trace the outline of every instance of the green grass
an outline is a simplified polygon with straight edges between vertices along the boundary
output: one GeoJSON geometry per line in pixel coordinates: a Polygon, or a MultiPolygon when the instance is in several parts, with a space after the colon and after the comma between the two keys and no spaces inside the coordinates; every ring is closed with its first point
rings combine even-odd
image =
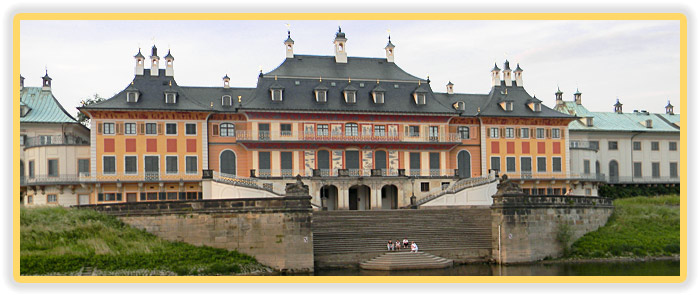
{"type": "Polygon", "coordinates": [[[114,274],[125,275],[136,273],[141,274],[145,273],[167,275],[228,275],[267,269],[252,257],[233,251],[208,247],[193,246],[185,243],[166,241],[144,231],[133,228],[113,217],[90,210],[55,207],[43,207],[39,208],[22,208],[20,219],[20,248],[21,252],[20,271],[21,275],[63,274],[68,275],[77,273],[84,267],[92,267],[107,275],[114,274]]]}
{"type": "Polygon", "coordinates": [[[574,243],[568,256],[580,258],[622,257],[672,256],[680,253],[680,197],[676,194],[656,197],[637,197],[614,200],[615,209],[613,214],[609,219],[606,225],[593,232],[588,233],[574,243]]]}

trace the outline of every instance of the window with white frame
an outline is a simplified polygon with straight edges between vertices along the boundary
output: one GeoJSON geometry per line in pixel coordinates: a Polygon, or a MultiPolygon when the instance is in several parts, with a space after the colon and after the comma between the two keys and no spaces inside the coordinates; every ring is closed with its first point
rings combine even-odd
{"type": "Polygon", "coordinates": [[[469,126],[458,126],[458,132],[460,136],[461,139],[469,139],[470,137],[470,130],[469,126]]]}
{"type": "Polygon", "coordinates": [[[545,138],[545,129],[543,128],[537,128],[536,131],[536,137],[537,139],[541,139],[545,138]]]}
{"type": "Polygon", "coordinates": [[[328,136],[329,134],[329,126],[326,124],[320,124],[316,126],[317,128],[317,135],[320,136],[328,136]]]}
{"type": "Polygon", "coordinates": [[[232,106],[232,96],[228,95],[223,95],[222,98],[222,106],[232,106]]]}
{"type": "Polygon", "coordinates": [[[178,157],[176,156],[167,156],[165,157],[166,163],[166,173],[169,174],[177,174],[178,172],[178,157]]]}
{"type": "Polygon", "coordinates": [[[516,172],[516,158],[514,157],[506,157],[506,171],[509,172],[516,172]]]}
{"type": "Polygon", "coordinates": [[[561,136],[560,132],[562,131],[558,128],[553,128],[551,129],[552,135],[551,133],[552,137],[552,138],[557,139],[559,139],[561,136]]]}
{"type": "Polygon", "coordinates": [[[320,103],[325,103],[327,100],[327,90],[317,90],[315,91],[316,97],[316,101],[320,103]]]}
{"type": "Polygon", "coordinates": [[[103,134],[114,134],[115,130],[115,124],[113,123],[104,123],[103,126],[103,134]]]}
{"type": "Polygon", "coordinates": [[[165,95],[165,103],[168,104],[175,104],[176,102],[176,93],[170,92],[166,92],[165,95]]]}
{"type": "Polygon", "coordinates": [[[490,138],[499,138],[499,128],[495,127],[492,127],[489,129],[490,133],[490,138]]]}
{"type": "Polygon", "coordinates": [[[131,135],[136,134],[136,123],[125,123],[124,126],[124,133],[128,135],[131,135]]]}
{"type": "Polygon", "coordinates": [[[347,123],[345,126],[345,135],[348,136],[358,136],[358,125],[355,123],[347,123]]]}
{"type": "Polygon", "coordinates": [[[166,135],[177,135],[177,123],[167,123],[165,124],[166,130],[166,135]]]}
{"type": "Polygon", "coordinates": [[[552,159],[552,163],[553,167],[552,168],[552,172],[562,172],[562,166],[561,157],[553,157],[552,159]]]}
{"type": "Polygon", "coordinates": [[[155,123],[145,123],[145,134],[149,135],[153,135],[157,134],[157,124],[155,123]]]}
{"type": "Polygon", "coordinates": [[[52,203],[57,203],[57,195],[55,194],[51,194],[47,195],[47,203],[54,204],[52,203]]]}
{"type": "Polygon", "coordinates": [[[426,103],[426,94],[424,93],[415,93],[415,100],[417,105],[425,105],[426,103]]]}
{"type": "Polygon", "coordinates": [[[530,137],[529,133],[530,129],[528,128],[521,128],[521,135],[520,137],[524,139],[529,139],[530,137]]]}
{"type": "Polygon", "coordinates": [[[185,132],[186,135],[196,135],[197,133],[197,127],[196,123],[186,123],[185,126],[186,129],[185,132]]]}
{"type": "Polygon", "coordinates": [[[352,104],[356,103],[356,91],[346,90],[344,93],[346,103],[352,104]]]}
{"type": "Polygon", "coordinates": [[[537,157],[537,171],[540,172],[547,172],[547,158],[545,157],[537,157]]]}
{"type": "Polygon", "coordinates": [[[186,172],[188,174],[197,174],[198,172],[198,160],[196,156],[185,156],[186,172]]]}
{"type": "Polygon", "coordinates": [[[114,156],[103,156],[103,174],[107,175],[111,175],[116,174],[116,157],[114,156]]]}
{"type": "Polygon", "coordinates": [[[276,101],[279,102],[283,100],[283,90],[281,89],[271,89],[271,95],[272,101],[276,101]]]}
{"type": "Polygon", "coordinates": [[[386,134],[386,126],[384,125],[375,125],[374,128],[374,136],[380,137],[384,137],[386,134]]]}
{"type": "Polygon", "coordinates": [[[514,138],[514,128],[506,128],[505,131],[505,138],[514,138]]]}
{"type": "Polygon", "coordinates": [[[134,103],[138,101],[139,96],[138,94],[140,93],[133,91],[129,91],[131,92],[127,92],[127,102],[132,103],[134,103]]]}
{"type": "Polygon", "coordinates": [[[231,123],[223,123],[219,125],[220,132],[220,136],[225,137],[235,137],[235,125],[231,123]]]}
{"type": "Polygon", "coordinates": [[[500,157],[496,156],[492,157],[491,158],[491,168],[492,170],[496,170],[501,171],[501,166],[500,157]]]}
{"type": "Polygon", "coordinates": [[[137,162],[138,157],[136,156],[125,156],[124,161],[124,173],[127,174],[137,174],[138,169],[137,166],[137,162]]]}
{"type": "Polygon", "coordinates": [[[377,104],[383,104],[384,102],[384,92],[378,91],[374,91],[373,94],[374,102],[377,104]]]}

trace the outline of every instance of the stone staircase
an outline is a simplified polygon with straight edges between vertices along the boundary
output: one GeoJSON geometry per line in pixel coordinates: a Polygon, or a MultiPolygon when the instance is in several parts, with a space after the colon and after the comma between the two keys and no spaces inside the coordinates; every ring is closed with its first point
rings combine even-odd
{"type": "Polygon", "coordinates": [[[365,262],[360,263],[360,268],[371,270],[383,270],[387,271],[396,270],[423,269],[435,269],[451,267],[453,264],[453,260],[447,259],[424,252],[413,253],[407,250],[395,252],[389,252],[365,262]]]}
{"type": "Polygon", "coordinates": [[[347,211],[314,211],[312,224],[314,248],[314,256],[360,253],[375,253],[362,261],[386,252],[386,244],[389,239],[394,241],[406,238],[417,243],[420,250],[424,251],[459,249],[491,249],[491,213],[489,208],[472,208],[468,209],[395,210],[347,211]]]}

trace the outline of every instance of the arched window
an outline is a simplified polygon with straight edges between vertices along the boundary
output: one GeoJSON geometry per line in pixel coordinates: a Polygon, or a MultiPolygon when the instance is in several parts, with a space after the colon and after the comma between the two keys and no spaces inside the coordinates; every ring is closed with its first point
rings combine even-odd
{"type": "Polygon", "coordinates": [[[236,175],[236,155],[230,150],[226,150],[222,152],[221,151],[219,164],[220,166],[220,172],[223,173],[232,175],[236,175]]]}
{"type": "Polygon", "coordinates": [[[618,162],[615,160],[611,160],[609,163],[609,174],[610,182],[614,183],[618,181],[619,179],[619,171],[618,162]]]}
{"type": "Polygon", "coordinates": [[[230,123],[223,123],[221,124],[220,125],[220,136],[225,137],[235,137],[235,125],[230,123]]]}
{"type": "Polygon", "coordinates": [[[458,174],[459,178],[470,178],[471,176],[471,156],[469,152],[465,150],[463,150],[458,153],[457,158],[457,164],[458,174]]]}

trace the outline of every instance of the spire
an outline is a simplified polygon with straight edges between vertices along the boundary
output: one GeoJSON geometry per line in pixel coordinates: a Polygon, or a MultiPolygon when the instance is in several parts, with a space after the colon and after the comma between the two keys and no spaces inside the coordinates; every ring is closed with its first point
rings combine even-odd
{"type": "Polygon", "coordinates": [[[153,76],[158,76],[159,74],[159,61],[160,59],[157,54],[157,46],[153,45],[150,59],[151,61],[151,66],[150,75],[153,76]]]}
{"type": "Polygon", "coordinates": [[[227,74],[223,77],[224,87],[225,88],[230,88],[230,79],[227,74]]]}
{"type": "Polygon", "coordinates": [[[168,52],[166,56],[164,58],[166,61],[166,66],[165,75],[171,77],[175,76],[174,75],[174,68],[173,64],[174,60],[174,58],[171,54],[169,49],[168,52]]]}
{"type": "Polygon", "coordinates": [[[665,108],[666,112],[666,114],[670,115],[674,115],[674,111],[673,110],[674,106],[670,104],[670,100],[668,100],[668,102],[665,108]]]}
{"type": "Polygon", "coordinates": [[[139,47],[138,53],[134,56],[135,60],[135,75],[140,76],[142,76],[144,73],[144,64],[145,58],[141,52],[140,48],[139,47]]]}
{"type": "Polygon", "coordinates": [[[557,91],[555,93],[555,97],[556,105],[560,105],[564,104],[563,99],[563,93],[560,89],[558,85],[557,87],[557,91]]]}
{"type": "Polygon", "coordinates": [[[620,103],[619,98],[616,101],[615,105],[614,103],[614,111],[619,114],[621,114],[623,113],[622,108],[623,104],[620,103]]]}
{"type": "Polygon", "coordinates": [[[498,68],[497,63],[494,63],[494,69],[493,67],[492,71],[499,71],[502,69],[498,68]]]}
{"type": "Polygon", "coordinates": [[[453,88],[454,84],[450,81],[449,80],[447,85],[446,86],[448,95],[449,94],[454,94],[454,90],[453,88]]]}
{"type": "Polygon", "coordinates": [[[581,105],[582,104],[581,95],[582,94],[577,87],[575,94],[574,92],[574,100],[577,105],[581,105]]]}
{"type": "Polygon", "coordinates": [[[334,40],[335,50],[335,55],[336,63],[347,63],[347,59],[346,44],[347,40],[345,37],[345,33],[343,33],[339,25],[338,30],[338,31],[334,40]]]}
{"type": "Polygon", "coordinates": [[[514,79],[515,77],[516,86],[521,87],[523,86],[523,82],[522,75],[523,70],[520,68],[519,63],[518,63],[514,72],[514,79]]]}
{"type": "Polygon", "coordinates": [[[498,64],[494,63],[494,67],[491,71],[492,79],[492,87],[501,85],[500,70],[497,65],[498,64]]]}
{"type": "Polygon", "coordinates": [[[395,46],[392,44],[390,34],[388,36],[388,42],[386,46],[385,45],[385,50],[387,61],[393,63],[394,61],[394,50],[395,46]]]}
{"type": "Polygon", "coordinates": [[[42,78],[43,83],[42,90],[50,90],[51,88],[51,79],[48,74],[48,70],[46,69],[45,77],[44,75],[42,78]]]}
{"type": "Polygon", "coordinates": [[[505,86],[509,86],[508,87],[512,86],[511,72],[512,72],[509,66],[509,61],[507,60],[505,60],[503,72],[503,79],[505,83],[505,86]]]}
{"type": "Polygon", "coordinates": [[[289,29],[289,24],[287,24],[287,29],[288,37],[284,42],[286,53],[286,58],[293,58],[294,56],[293,48],[294,44],[294,42],[292,38],[291,37],[291,33],[289,29]]]}

